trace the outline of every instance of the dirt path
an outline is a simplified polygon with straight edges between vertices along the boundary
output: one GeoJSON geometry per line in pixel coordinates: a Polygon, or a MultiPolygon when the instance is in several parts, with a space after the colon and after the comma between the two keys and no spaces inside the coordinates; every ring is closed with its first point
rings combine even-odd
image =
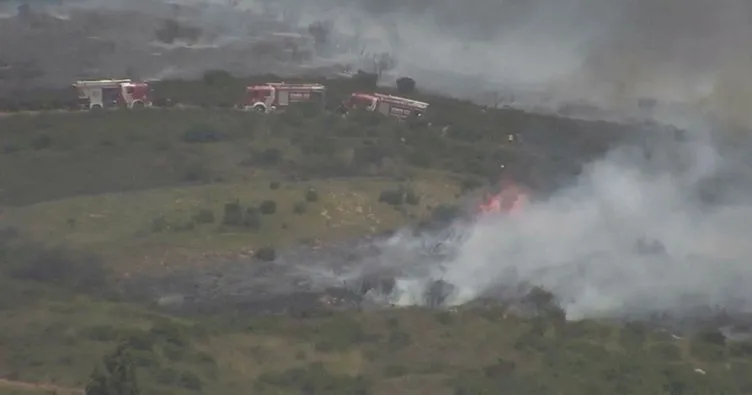
{"type": "Polygon", "coordinates": [[[26,390],[31,391],[35,390],[40,391],[47,391],[59,394],[84,394],[84,390],[79,388],[71,388],[54,385],[55,384],[37,383],[20,381],[16,381],[0,378],[0,387],[10,387],[21,390],[26,390]]]}

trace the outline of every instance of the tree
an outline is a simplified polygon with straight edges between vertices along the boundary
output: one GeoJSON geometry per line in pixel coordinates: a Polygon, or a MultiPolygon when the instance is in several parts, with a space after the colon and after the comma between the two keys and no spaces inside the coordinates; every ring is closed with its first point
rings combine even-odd
{"type": "Polygon", "coordinates": [[[85,390],[85,395],[138,395],[139,393],[134,365],[129,352],[129,348],[127,344],[120,344],[112,354],[105,356],[101,362],[97,365],[91,375],[85,390]]]}
{"type": "Polygon", "coordinates": [[[396,83],[397,91],[401,94],[409,94],[414,92],[416,88],[416,83],[414,79],[407,77],[402,77],[398,79],[397,78],[396,83]]]}

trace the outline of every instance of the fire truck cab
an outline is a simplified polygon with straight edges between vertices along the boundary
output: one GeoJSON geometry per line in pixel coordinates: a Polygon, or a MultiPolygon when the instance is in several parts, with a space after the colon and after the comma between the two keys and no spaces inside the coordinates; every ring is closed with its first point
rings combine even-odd
{"type": "Polygon", "coordinates": [[[293,103],[310,102],[325,103],[326,89],[325,85],[314,83],[288,83],[280,82],[278,83],[267,83],[259,85],[254,85],[246,87],[246,94],[243,106],[246,110],[252,109],[261,112],[269,113],[280,107],[286,107],[293,103]]]}
{"type": "Polygon", "coordinates": [[[353,93],[345,104],[345,109],[360,109],[368,111],[377,111],[385,115],[403,119],[411,116],[422,117],[429,106],[428,103],[423,102],[402,97],[377,93],[353,93]]]}
{"type": "Polygon", "coordinates": [[[142,82],[134,82],[129,79],[121,79],[119,80],[101,80],[79,81],[72,85],[76,88],[78,93],[79,105],[84,109],[99,109],[111,107],[123,106],[129,108],[141,108],[151,106],[151,102],[149,98],[149,87],[148,83],[142,82]]]}

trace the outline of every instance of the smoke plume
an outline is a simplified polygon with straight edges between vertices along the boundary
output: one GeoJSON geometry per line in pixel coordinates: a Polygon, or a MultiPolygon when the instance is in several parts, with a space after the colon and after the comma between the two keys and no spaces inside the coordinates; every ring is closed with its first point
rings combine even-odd
{"type": "Polygon", "coordinates": [[[749,197],[749,165],[741,163],[736,151],[711,141],[710,129],[701,129],[679,140],[658,138],[649,146],[624,146],[588,166],[575,183],[546,198],[532,202],[519,216],[485,216],[470,225],[457,225],[453,237],[439,239],[402,232],[385,244],[378,265],[389,270],[398,267],[410,273],[399,276],[391,298],[397,304],[424,304],[423,296],[431,281],[442,280],[454,287],[445,304],[459,305],[526,284],[544,287],[556,294],[570,318],[601,316],[641,316],[662,311],[682,316],[707,306],[722,308],[730,312],[749,313],[752,308],[752,266],[752,249],[746,239],[752,228],[752,208],[749,197]],[[451,253],[428,264],[419,256],[436,243],[442,243],[451,253]]]}

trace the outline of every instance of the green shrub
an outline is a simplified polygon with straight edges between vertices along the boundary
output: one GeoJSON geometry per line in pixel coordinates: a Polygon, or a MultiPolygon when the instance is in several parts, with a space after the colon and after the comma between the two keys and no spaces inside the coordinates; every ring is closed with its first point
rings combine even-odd
{"type": "Polygon", "coordinates": [[[405,366],[401,365],[387,365],[384,370],[384,375],[387,377],[391,378],[400,377],[404,376],[408,374],[408,370],[405,366]]]}
{"type": "Polygon", "coordinates": [[[402,191],[398,190],[385,190],[381,192],[378,200],[379,202],[395,206],[401,205],[404,201],[404,195],[405,195],[402,191]]]}
{"type": "Polygon", "coordinates": [[[266,166],[275,166],[282,162],[283,158],[283,152],[276,148],[268,148],[263,151],[258,157],[256,161],[259,165],[266,166]]]}
{"type": "Polygon", "coordinates": [[[305,202],[299,202],[294,205],[293,209],[293,213],[296,214],[301,215],[306,213],[307,211],[307,206],[305,202]]]}
{"type": "Polygon", "coordinates": [[[259,208],[253,207],[248,207],[246,210],[244,219],[243,220],[243,226],[248,229],[253,230],[257,230],[261,227],[262,223],[262,214],[259,208]]]}
{"type": "Polygon", "coordinates": [[[729,352],[731,356],[736,357],[742,357],[746,358],[752,356],[752,342],[748,341],[740,341],[738,342],[733,342],[729,344],[729,352]]]}
{"type": "Polygon", "coordinates": [[[515,372],[516,366],[515,362],[499,358],[495,364],[487,366],[483,369],[484,375],[488,378],[495,379],[499,379],[507,377],[515,372]]]}
{"type": "Polygon", "coordinates": [[[180,347],[186,347],[189,343],[189,339],[185,332],[185,327],[170,321],[162,321],[164,322],[159,322],[153,325],[149,332],[154,339],[163,343],[170,343],[180,347]]]}
{"type": "Polygon", "coordinates": [[[192,182],[203,182],[211,180],[211,170],[202,163],[198,162],[194,162],[189,164],[188,164],[184,170],[183,177],[183,181],[192,182]]]}
{"type": "Polygon", "coordinates": [[[451,312],[444,311],[436,314],[435,317],[437,321],[438,322],[443,325],[449,325],[453,323],[454,322],[454,318],[451,312]]]}
{"type": "Polygon", "coordinates": [[[6,274],[13,278],[52,284],[85,292],[101,291],[107,282],[108,272],[100,258],[95,255],[77,252],[58,247],[49,247],[32,243],[28,243],[5,248],[3,252],[8,260],[5,265],[0,267],[6,274]]]}
{"type": "Polygon", "coordinates": [[[160,384],[167,385],[173,385],[177,380],[179,375],[178,371],[171,367],[164,367],[153,371],[153,375],[156,382],[160,384]]]}
{"type": "Polygon", "coordinates": [[[201,209],[192,216],[193,221],[197,224],[209,224],[214,223],[215,219],[214,212],[209,209],[201,209]]]}
{"type": "Polygon", "coordinates": [[[420,202],[420,198],[412,189],[408,189],[405,193],[405,203],[409,204],[410,205],[418,205],[420,202]]]}
{"type": "Polygon", "coordinates": [[[244,223],[243,209],[239,202],[235,200],[235,202],[226,203],[224,206],[223,224],[229,226],[242,226],[244,223]]]}
{"type": "Polygon", "coordinates": [[[402,77],[396,80],[396,85],[397,91],[401,94],[409,94],[413,93],[416,89],[416,82],[412,78],[406,77],[402,77]]]}
{"type": "Polygon", "coordinates": [[[183,388],[195,391],[201,391],[203,388],[203,380],[195,373],[191,371],[183,371],[178,374],[177,379],[177,385],[183,388]]]}
{"type": "Polygon", "coordinates": [[[140,331],[135,332],[126,337],[125,342],[129,346],[134,350],[143,351],[151,351],[154,344],[154,337],[149,333],[145,332],[138,330],[140,331]]]}
{"type": "Polygon", "coordinates": [[[306,202],[316,202],[319,200],[319,196],[317,191],[315,189],[311,188],[307,190],[305,194],[305,198],[306,202]]]}
{"type": "Polygon", "coordinates": [[[713,329],[700,332],[695,335],[695,340],[700,342],[714,345],[719,346],[725,346],[726,342],[726,338],[724,334],[718,330],[713,329]]]}
{"type": "Polygon", "coordinates": [[[452,222],[459,218],[461,214],[461,210],[459,206],[455,205],[449,205],[443,204],[434,208],[431,213],[431,219],[435,222],[443,224],[447,224],[452,222]]]}
{"type": "Polygon", "coordinates": [[[162,346],[162,354],[167,358],[172,361],[178,361],[182,360],[185,354],[185,350],[184,348],[173,343],[167,343],[162,346]]]}
{"type": "Polygon", "coordinates": [[[273,182],[270,182],[269,186],[271,190],[276,190],[280,188],[280,182],[276,181],[271,181],[273,182]]]}
{"type": "Polygon", "coordinates": [[[322,352],[343,351],[349,348],[366,341],[369,339],[360,323],[348,317],[339,317],[327,321],[317,329],[318,337],[315,345],[317,350],[322,352]]]}
{"type": "Polygon", "coordinates": [[[99,325],[90,327],[85,330],[87,339],[96,341],[109,342],[114,340],[118,338],[118,333],[114,326],[110,325],[99,325]]]}
{"type": "Polygon", "coordinates": [[[468,178],[464,178],[461,182],[461,188],[463,192],[465,192],[472,191],[477,189],[483,185],[481,181],[477,178],[473,177],[466,177],[468,178]]]}
{"type": "Polygon", "coordinates": [[[255,253],[255,257],[260,260],[270,262],[276,260],[276,251],[273,247],[267,246],[265,247],[259,248],[255,253]]]}
{"type": "Polygon", "coordinates": [[[276,213],[277,205],[275,201],[271,200],[265,200],[260,204],[259,209],[262,214],[269,215],[276,213]]]}
{"type": "MultiPolygon", "coordinates": [[[[269,387],[286,390],[281,392],[287,393],[320,395],[339,394],[366,395],[372,393],[372,384],[360,376],[338,375],[327,371],[321,363],[313,363],[303,367],[293,368],[280,373],[265,373],[258,377],[256,385],[260,392],[266,393],[269,387]]],[[[268,391],[275,393],[280,393],[280,391],[268,391]]]]}

